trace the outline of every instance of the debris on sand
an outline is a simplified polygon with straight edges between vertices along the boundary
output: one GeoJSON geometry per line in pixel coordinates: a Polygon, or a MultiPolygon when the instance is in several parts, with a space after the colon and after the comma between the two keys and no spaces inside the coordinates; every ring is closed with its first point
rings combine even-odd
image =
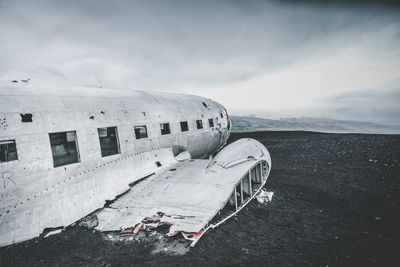
{"type": "Polygon", "coordinates": [[[257,201],[261,204],[270,202],[271,201],[274,194],[274,192],[269,192],[265,189],[264,188],[260,190],[260,191],[256,197],[257,201]]]}
{"type": "Polygon", "coordinates": [[[44,237],[45,238],[49,237],[49,236],[61,233],[63,229],[57,229],[52,231],[51,231],[47,233],[44,237]]]}
{"type": "Polygon", "coordinates": [[[78,226],[89,229],[92,229],[98,225],[99,223],[98,219],[96,215],[89,215],[83,218],[79,221],[77,222],[78,226]]]}
{"type": "Polygon", "coordinates": [[[122,232],[110,232],[106,234],[103,234],[103,238],[108,241],[114,243],[125,244],[144,243],[144,247],[145,246],[149,245],[153,247],[151,253],[156,254],[160,253],[170,255],[184,255],[189,251],[191,242],[187,242],[189,241],[184,239],[170,238],[166,238],[166,232],[160,227],[151,231],[140,231],[136,234],[133,233],[133,231],[129,233],[122,232]]]}
{"type": "Polygon", "coordinates": [[[169,255],[182,255],[186,254],[189,250],[190,248],[189,243],[176,239],[172,240],[164,239],[158,239],[160,240],[154,242],[154,247],[152,253],[152,254],[156,254],[161,253],[169,255]]]}

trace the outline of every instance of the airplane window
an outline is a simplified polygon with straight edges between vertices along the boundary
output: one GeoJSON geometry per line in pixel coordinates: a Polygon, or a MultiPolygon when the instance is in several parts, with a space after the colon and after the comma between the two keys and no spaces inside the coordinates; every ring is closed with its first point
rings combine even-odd
{"type": "Polygon", "coordinates": [[[220,116],[222,119],[223,117],[223,113],[221,111],[220,116]]]}
{"type": "Polygon", "coordinates": [[[148,137],[147,133],[147,129],[146,126],[142,125],[144,126],[135,126],[134,128],[136,139],[146,138],[148,137]]]}
{"type": "Polygon", "coordinates": [[[209,128],[214,127],[214,122],[212,118],[210,119],[208,119],[209,127],[211,127],[209,128]]]}
{"type": "Polygon", "coordinates": [[[21,121],[24,122],[32,122],[32,117],[33,115],[29,113],[25,113],[27,114],[20,114],[21,118],[21,121]]]}
{"type": "Polygon", "coordinates": [[[208,107],[206,103],[204,102],[202,102],[203,105],[206,109],[208,107]]]}
{"type": "Polygon", "coordinates": [[[203,127],[202,120],[196,120],[197,129],[202,129],[203,127]]]}
{"type": "Polygon", "coordinates": [[[170,134],[170,128],[169,123],[162,123],[161,125],[160,123],[161,134],[163,135],[170,134]]]}
{"type": "Polygon", "coordinates": [[[188,128],[188,122],[187,121],[183,121],[181,122],[180,123],[182,133],[183,132],[190,130],[188,128]]]}
{"type": "Polygon", "coordinates": [[[53,159],[53,163],[54,167],[57,167],[69,164],[76,163],[80,161],[76,131],[70,131],[68,132],[49,133],[50,142],[53,159]]]}
{"type": "Polygon", "coordinates": [[[6,162],[16,160],[18,160],[18,158],[15,140],[9,140],[5,141],[0,141],[0,162],[6,162]]]}
{"type": "Polygon", "coordinates": [[[117,127],[109,127],[105,128],[98,128],[98,132],[100,143],[101,149],[101,153],[102,157],[104,157],[120,153],[120,149],[119,145],[117,127]]]}

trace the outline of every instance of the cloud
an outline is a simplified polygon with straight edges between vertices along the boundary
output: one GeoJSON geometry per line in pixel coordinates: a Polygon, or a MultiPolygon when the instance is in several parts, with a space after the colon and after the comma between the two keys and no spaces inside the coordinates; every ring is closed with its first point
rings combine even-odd
{"type": "Polygon", "coordinates": [[[393,0],[279,0],[282,4],[282,2],[290,4],[294,4],[294,3],[298,4],[315,5],[320,5],[329,6],[333,5],[348,6],[355,6],[353,7],[361,6],[365,6],[367,5],[376,7],[376,6],[380,7],[384,6],[385,7],[399,7],[400,5],[399,1],[393,0]]]}
{"type": "Polygon", "coordinates": [[[360,90],[366,86],[360,81],[367,80],[375,85],[397,78],[388,74],[398,71],[400,48],[400,13],[392,5],[377,6],[369,1],[367,5],[346,5],[344,1],[323,6],[316,1],[252,1],[225,0],[221,1],[130,1],[126,0],[108,1],[103,0],[91,1],[57,1],[43,0],[33,1],[1,0],[0,8],[0,81],[31,77],[33,83],[41,83],[85,85],[98,85],[118,88],[184,92],[212,97],[224,104],[230,109],[254,109],[254,96],[258,98],[256,109],[264,110],[262,99],[269,99],[272,94],[274,110],[289,113],[288,98],[294,99],[294,113],[313,107],[311,103],[319,97],[347,91],[360,90]],[[357,68],[374,68],[365,80],[360,72],[352,70],[353,78],[340,74],[343,64],[350,65],[357,59],[357,68]],[[321,77],[327,73],[338,80],[327,84],[321,77]],[[330,64],[340,57],[344,63],[330,64]],[[317,93],[319,85],[329,88],[317,93]]]}
{"type": "Polygon", "coordinates": [[[330,115],[332,117],[355,120],[364,120],[376,122],[380,122],[397,125],[400,125],[400,107],[398,103],[400,103],[400,80],[395,80],[389,83],[384,84],[380,87],[374,88],[368,88],[361,90],[346,92],[324,98],[320,104],[324,106],[325,113],[330,115]]]}

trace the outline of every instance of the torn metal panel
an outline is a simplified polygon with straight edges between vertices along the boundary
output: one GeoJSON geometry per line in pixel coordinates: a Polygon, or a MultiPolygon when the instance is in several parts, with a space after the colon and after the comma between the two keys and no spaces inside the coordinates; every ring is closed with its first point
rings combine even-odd
{"type": "Polygon", "coordinates": [[[98,88],[55,86],[36,86],[29,83],[0,83],[0,140],[1,144],[0,181],[0,246],[22,241],[40,235],[45,228],[69,225],[97,209],[104,206],[105,202],[128,190],[130,184],[150,174],[159,172],[172,166],[179,160],[184,160],[191,157],[204,158],[218,150],[227,142],[230,132],[227,128],[228,118],[222,106],[217,102],[200,97],[190,95],[98,88]],[[206,120],[218,116],[222,111],[225,115],[214,127],[208,127],[206,120]],[[51,140],[50,133],[63,133],[62,142],[51,140]],[[134,126],[146,126],[139,133],[140,139],[136,139],[134,126]],[[195,120],[203,119],[203,129],[195,129],[195,120]],[[169,129],[161,134],[160,123],[168,123],[169,129]],[[182,131],[180,121],[188,121],[188,131],[182,131]],[[176,149],[175,153],[179,153],[174,157],[173,146],[186,148],[187,152],[176,149]],[[28,115],[23,118],[22,114],[32,114],[32,118],[28,115]],[[207,103],[208,109],[201,103],[207,103]]]}
{"type": "Polygon", "coordinates": [[[243,179],[247,179],[247,189],[241,192],[241,199],[235,205],[235,212],[240,209],[252,199],[265,182],[268,176],[271,164],[271,160],[267,150],[260,142],[250,139],[241,139],[227,146],[217,154],[211,164],[205,159],[188,160],[183,162],[178,162],[165,171],[149,178],[133,187],[128,193],[119,198],[109,207],[98,212],[99,224],[96,229],[103,231],[116,231],[133,226],[143,227],[143,218],[159,215],[159,222],[171,224],[170,235],[181,232],[186,238],[190,236],[202,236],[195,234],[206,230],[208,226],[217,213],[228,203],[237,186],[242,184],[243,179]],[[244,192],[249,192],[249,171],[265,163],[268,167],[267,172],[263,174],[253,195],[248,194],[247,200],[243,197],[244,192]]]}

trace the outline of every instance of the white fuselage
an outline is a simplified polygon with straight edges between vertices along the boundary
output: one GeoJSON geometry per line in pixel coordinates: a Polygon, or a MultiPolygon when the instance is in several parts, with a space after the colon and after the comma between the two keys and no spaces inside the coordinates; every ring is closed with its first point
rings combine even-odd
{"type": "Polygon", "coordinates": [[[0,247],[37,236],[46,228],[64,226],[68,225],[97,209],[103,207],[106,200],[111,200],[129,188],[129,184],[168,167],[176,161],[173,151],[174,148],[186,149],[193,158],[204,158],[221,148],[226,142],[230,133],[230,123],[228,115],[224,107],[218,103],[209,99],[191,95],[118,90],[99,88],[36,87],[25,84],[8,84],[0,84],[0,143],[2,156],[0,166],[0,247]],[[146,133],[138,140],[135,131],[137,126],[146,127],[146,133]],[[75,145],[73,151],[63,145],[54,145],[54,142],[70,142],[75,145]],[[188,131],[182,131],[182,123],[187,122],[188,131]],[[67,158],[66,162],[58,161],[56,157],[67,158]],[[111,154],[103,156],[107,148],[111,154]]]}

